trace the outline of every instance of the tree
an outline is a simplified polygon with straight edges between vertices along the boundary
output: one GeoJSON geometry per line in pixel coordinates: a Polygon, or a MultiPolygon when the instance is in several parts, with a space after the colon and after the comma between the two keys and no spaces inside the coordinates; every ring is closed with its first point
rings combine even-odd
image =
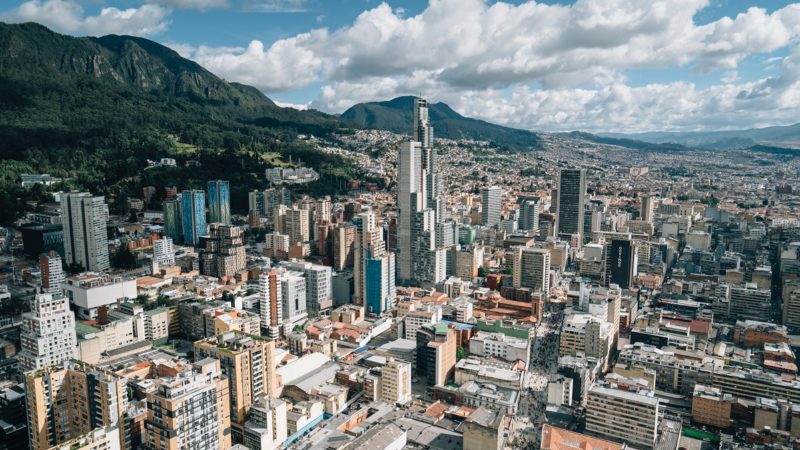
{"type": "Polygon", "coordinates": [[[484,278],[488,275],[488,271],[487,270],[484,266],[480,266],[477,271],[478,277],[480,277],[484,278]]]}
{"type": "Polygon", "coordinates": [[[469,356],[469,352],[463,347],[461,346],[457,346],[457,350],[456,354],[457,358],[457,361],[469,356]]]}
{"type": "Polygon", "coordinates": [[[132,269],[136,268],[136,256],[128,249],[127,245],[123,244],[112,257],[111,263],[114,268],[121,269],[132,269]]]}

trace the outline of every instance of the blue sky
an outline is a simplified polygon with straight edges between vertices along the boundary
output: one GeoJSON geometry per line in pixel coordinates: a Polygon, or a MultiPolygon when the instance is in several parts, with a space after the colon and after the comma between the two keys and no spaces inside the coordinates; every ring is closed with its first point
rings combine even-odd
{"type": "Polygon", "coordinates": [[[789,1],[691,0],[597,0],[561,1],[411,0],[407,1],[343,0],[7,0],[0,5],[0,20],[15,22],[33,20],[65,33],[77,35],[134,34],[156,40],[195,60],[226,79],[254,85],[278,102],[300,108],[311,107],[329,112],[340,112],[356,102],[387,99],[397,95],[420,93],[435,101],[444,101],[465,114],[517,127],[541,130],[638,131],[740,128],[794,123],[799,116],[800,64],[800,5],[789,1]]]}

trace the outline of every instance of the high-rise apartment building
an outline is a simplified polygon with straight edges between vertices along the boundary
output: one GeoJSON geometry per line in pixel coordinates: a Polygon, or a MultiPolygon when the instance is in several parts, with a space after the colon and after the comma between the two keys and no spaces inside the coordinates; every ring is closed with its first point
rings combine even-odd
{"type": "Polygon", "coordinates": [[[288,421],[287,414],[289,410],[289,404],[284,400],[271,397],[263,397],[261,401],[251,407],[249,418],[245,425],[245,430],[244,443],[247,448],[253,450],[270,450],[278,448],[288,439],[288,421]]]}
{"type": "Polygon", "coordinates": [[[172,239],[174,243],[182,243],[183,241],[182,203],[180,197],[168,200],[164,200],[163,204],[164,226],[164,235],[172,239]]]}
{"type": "Polygon", "coordinates": [[[332,267],[312,263],[304,261],[293,261],[285,265],[288,269],[299,271],[304,274],[306,282],[306,293],[307,309],[316,312],[330,310],[333,304],[332,279],[332,267]]]}
{"type": "Polygon", "coordinates": [[[504,191],[499,187],[493,186],[495,187],[486,187],[481,189],[481,199],[482,203],[481,218],[481,225],[488,227],[492,227],[500,222],[502,206],[502,202],[504,191]]]}
{"type": "Polygon", "coordinates": [[[350,224],[340,224],[333,231],[333,258],[335,270],[342,271],[349,267],[352,267],[354,263],[354,245],[356,237],[356,229],[354,225],[350,224]]]}
{"type": "Polygon", "coordinates": [[[65,258],[68,265],[75,264],[79,265],[88,271],[100,272],[110,269],[110,263],[108,249],[108,242],[106,226],[108,214],[108,210],[103,197],[99,196],[95,197],[88,193],[67,193],[61,195],[61,206],[62,222],[64,229],[64,236],[65,258]]]}
{"type": "Polygon", "coordinates": [[[307,318],[306,282],[302,272],[288,270],[284,270],[278,274],[278,280],[281,284],[283,319],[284,329],[290,328],[295,324],[307,318]]]}
{"type": "Polygon", "coordinates": [[[274,268],[267,273],[262,273],[259,277],[259,312],[262,334],[274,338],[279,338],[281,335],[280,331],[283,321],[283,314],[282,285],[279,280],[277,271],[274,268]]]}
{"type": "Polygon", "coordinates": [[[175,376],[157,379],[157,388],[147,395],[147,418],[145,422],[144,444],[148,450],[176,450],[191,449],[226,450],[231,448],[230,421],[230,406],[228,380],[222,373],[219,360],[208,358],[194,363],[194,370],[179,372],[175,376]]]}
{"type": "Polygon", "coordinates": [[[31,311],[23,314],[23,320],[21,330],[21,351],[18,356],[20,368],[23,372],[40,369],[47,366],[60,364],[75,357],[76,335],[74,313],[70,310],[68,298],[60,294],[37,294],[31,303],[31,311]]]}
{"type": "Polygon", "coordinates": [[[59,446],[99,429],[116,430],[114,442],[106,442],[110,446],[97,448],[119,448],[125,450],[129,449],[128,444],[124,413],[127,406],[127,392],[125,379],[108,372],[101,371],[82,364],[72,363],[64,367],[47,367],[42,370],[25,373],[25,386],[30,447],[33,450],[44,450],[59,446]]]}
{"type": "Polygon", "coordinates": [[[367,311],[373,314],[381,314],[393,302],[396,291],[395,286],[396,271],[395,264],[395,254],[385,251],[385,243],[383,239],[383,229],[377,225],[374,213],[370,211],[357,214],[353,219],[355,225],[354,266],[354,283],[355,287],[354,298],[355,303],[365,306],[367,311]]]}
{"type": "Polygon", "coordinates": [[[209,223],[220,223],[226,225],[231,225],[230,202],[230,187],[228,181],[220,180],[208,181],[207,187],[208,191],[209,223]]]}
{"type": "Polygon", "coordinates": [[[46,293],[55,294],[63,293],[63,284],[65,280],[61,257],[55,251],[51,251],[47,254],[41,254],[39,258],[39,264],[41,275],[42,291],[46,293]]]}
{"type": "Polygon", "coordinates": [[[585,170],[581,169],[562,169],[560,173],[558,189],[558,204],[557,208],[556,235],[563,238],[568,238],[574,235],[580,235],[582,243],[584,224],[584,204],[586,191],[585,170]]]}
{"type": "Polygon", "coordinates": [[[205,193],[201,190],[189,190],[182,192],[182,201],[181,199],[182,212],[183,244],[193,246],[199,243],[200,237],[206,235],[205,204],[205,193]]]}
{"type": "Polygon", "coordinates": [[[446,271],[446,249],[436,246],[436,224],[444,220],[444,207],[441,195],[441,180],[438,168],[437,153],[433,146],[433,129],[429,122],[427,101],[415,97],[414,101],[412,141],[402,144],[398,154],[398,190],[397,203],[398,207],[397,232],[397,277],[406,282],[415,282],[422,285],[432,285],[444,280],[446,271]]]}
{"type": "Polygon", "coordinates": [[[283,207],[277,207],[274,214],[275,226],[276,231],[288,235],[290,239],[290,246],[299,242],[306,242],[310,240],[309,225],[309,210],[296,207],[289,208],[283,207]]]}
{"type": "Polygon", "coordinates": [[[246,252],[243,240],[242,229],[236,226],[224,225],[220,223],[212,223],[209,227],[209,235],[201,238],[199,242],[200,252],[200,274],[218,277],[231,277],[246,267],[246,252]]]}
{"type": "Polygon", "coordinates": [[[175,265],[175,252],[172,238],[167,236],[154,241],[153,244],[153,260],[160,266],[171,266],[175,265]]]}
{"type": "Polygon", "coordinates": [[[537,291],[548,292],[550,287],[550,250],[539,248],[515,247],[513,255],[513,263],[512,282],[514,288],[527,288],[537,291]]]}
{"type": "Polygon", "coordinates": [[[202,340],[194,343],[195,360],[201,360],[205,358],[219,359],[222,370],[227,376],[229,391],[231,427],[233,443],[244,443],[244,426],[249,414],[250,408],[264,395],[275,397],[278,391],[276,374],[275,347],[272,340],[236,332],[230,332],[202,340]]]}

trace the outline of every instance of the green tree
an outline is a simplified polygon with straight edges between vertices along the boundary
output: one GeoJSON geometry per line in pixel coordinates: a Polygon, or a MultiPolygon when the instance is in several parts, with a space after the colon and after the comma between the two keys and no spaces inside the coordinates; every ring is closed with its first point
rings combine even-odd
{"type": "Polygon", "coordinates": [[[478,277],[485,277],[488,275],[488,271],[484,266],[480,266],[477,271],[478,277]]]}
{"type": "Polygon", "coordinates": [[[457,353],[456,351],[457,360],[460,360],[468,356],[469,356],[469,352],[463,347],[461,346],[457,346],[457,353]]]}
{"type": "Polygon", "coordinates": [[[123,244],[114,254],[111,259],[111,263],[114,268],[127,270],[136,268],[137,264],[136,256],[128,249],[127,245],[123,244]]]}

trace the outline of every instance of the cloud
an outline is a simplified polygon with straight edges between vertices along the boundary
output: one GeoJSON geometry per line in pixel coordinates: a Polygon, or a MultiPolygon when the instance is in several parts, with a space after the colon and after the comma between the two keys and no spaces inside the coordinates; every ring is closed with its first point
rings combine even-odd
{"type": "Polygon", "coordinates": [[[83,7],[75,1],[67,0],[30,0],[13,9],[0,14],[0,20],[16,23],[32,21],[37,22],[63,33],[94,35],[115,34],[123,34],[139,36],[149,36],[158,34],[166,30],[169,24],[168,18],[169,10],[159,5],[146,4],[136,8],[119,9],[114,7],[102,8],[98,15],[85,17],[83,7]]]}
{"type": "Polygon", "coordinates": [[[226,8],[230,6],[229,0],[146,0],[150,3],[157,4],[178,9],[194,9],[203,11],[213,9],[226,8]]]}

